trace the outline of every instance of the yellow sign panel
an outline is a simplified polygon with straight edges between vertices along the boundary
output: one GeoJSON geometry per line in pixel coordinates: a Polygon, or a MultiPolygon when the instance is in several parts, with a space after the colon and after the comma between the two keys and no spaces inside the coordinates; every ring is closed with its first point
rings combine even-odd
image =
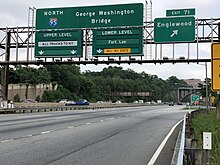
{"type": "Polygon", "coordinates": [[[212,46],[212,59],[219,59],[220,61],[220,43],[213,43],[212,46]]]}
{"type": "Polygon", "coordinates": [[[212,60],[212,90],[216,91],[220,91],[220,60],[212,60]]]}
{"type": "Polygon", "coordinates": [[[211,46],[211,58],[212,74],[212,90],[215,91],[220,91],[220,43],[213,43],[211,46]]]}
{"type": "Polygon", "coordinates": [[[124,54],[131,53],[131,48],[113,48],[109,49],[104,49],[104,54],[124,54]]]}
{"type": "Polygon", "coordinates": [[[211,98],[211,102],[214,103],[215,99],[215,96],[212,96],[211,98]]]}

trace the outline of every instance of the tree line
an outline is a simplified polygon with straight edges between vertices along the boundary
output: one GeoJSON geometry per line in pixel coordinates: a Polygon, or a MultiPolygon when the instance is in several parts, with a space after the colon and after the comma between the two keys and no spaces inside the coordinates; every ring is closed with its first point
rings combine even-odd
{"type": "Polygon", "coordinates": [[[46,65],[38,68],[19,66],[14,67],[9,69],[9,83],[16,84],[23,83],[27,85],[47,84],[52,83],[53,85],[57,85],[57,89],[50,91],[45,91],[43,96],[37,98],[37,101],[48,102],[54,102],[64,98],[71,100],[76,100],[82,98],[89,100],[90,102],[103,101],[113,101],[120,100],[123,102],[132,102],[135,100],[153,101],[160,100],[164,102],[173,101],[177,101],[177,88],[183,85],[187,85],[184,80],[180,80],[176,77],[172,76],[165,80],[162,79],[155,75],[148,74],[145,72],[138,73],[133,70],[129,69],[124,70],[122,67],[117,67],[109,66],[108,68],[104,68],[102,71],[98,72],[89,71],[81,72],[80,67],[76,65],[46,65]],[[111,97],[111,92],[149,92],[152,94],[148,97],[139,97],[135,96],[131,97],[127,97],[117,96],[111,97]]]}

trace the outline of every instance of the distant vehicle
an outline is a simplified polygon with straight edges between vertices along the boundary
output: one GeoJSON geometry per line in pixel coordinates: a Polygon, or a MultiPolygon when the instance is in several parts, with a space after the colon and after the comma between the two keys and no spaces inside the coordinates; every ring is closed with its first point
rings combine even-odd
{"type": "Polygon", "coordinates": [[[89,102],[85,99],[79,99],[79,101],[75,102],[77,106],[78,105],[89,105],[89,102]]]}
{"type": "Polygon", "coordinates": [[[162,104],[162,100],[157,100],[157,104],[162,104]]]}
{"type": "Polygon", "coordinates": [[[142,100],[138,100],[138,103],[144,103],[144,101],[142,100]]]}
{"type": "Polygon", "coordinates": [[[65,102],[65,106],[79,105],[89,105],[89,102],[85,99],[78,99],[80,100],[75,102],[73,101],[68,101],[66,104],[65,102]]]}
{"type": "Polygon", "coordinates": [[[65,104],[65,106],[70,106],[75,105],[75,102],[73,101],[67,101],[65,104]]]}
{"type": "Polygon", "coordinates": [[[58,102],[61,103],[67,103],[68,99],[62,99],[58,102]]]}
{"type": "Polygon", "coordinates": [[[174,103],[173,102],[169,102],[168,106],[169,105],[170,106],[174,106],[174,103]]]}
{"type": "Polygon", "coordinates": [[[33,103],[38,102],[33,99],[27,99],[22,102],[27,103],[33,103]]]}

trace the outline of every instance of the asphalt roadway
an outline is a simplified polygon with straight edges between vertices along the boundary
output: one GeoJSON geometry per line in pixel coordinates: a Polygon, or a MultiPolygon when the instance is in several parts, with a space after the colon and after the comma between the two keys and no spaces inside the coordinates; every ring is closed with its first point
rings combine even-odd
{"type": "MultiPolygon", "coordinates": [[[[150,106],[132,107],[92,110],[56,112],[35,113],[27,114],[14,114],[0,115],[0,164],[3,165],[147,165],[158,148],[161,143],[176,123],[181,120],[188,111],[182,110],[183,106],[169,106],[150,106]]],[[[178,130],[177,129],[167,143],[160,154],[155,164],[163,165],[170,164],[178,130]]]]}

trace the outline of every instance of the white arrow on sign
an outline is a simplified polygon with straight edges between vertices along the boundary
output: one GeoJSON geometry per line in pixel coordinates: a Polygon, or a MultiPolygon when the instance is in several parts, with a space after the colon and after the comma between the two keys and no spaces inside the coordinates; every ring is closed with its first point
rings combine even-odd
{"type": "Polygon", "coordinates": [[[173,36],[178,34],[178,30],[173,30],[173,32],[170,37],[175,37],[173,36]]]}
{"type": "Polygon", "coordinates": [[[97,51],[99,54],[102,53],[103,50],[99,49],[97,51]]]}
{"type": "Polygon", "coordinates": [[[38,53],[41,55],[45,54],[44,53],[44,51],[40,50],[38,53]]]}
{"type": "Polygon", "coordinates": [[[71,54],[74,54],[78,51],[73,50],[72,49],[71,54]]]}

